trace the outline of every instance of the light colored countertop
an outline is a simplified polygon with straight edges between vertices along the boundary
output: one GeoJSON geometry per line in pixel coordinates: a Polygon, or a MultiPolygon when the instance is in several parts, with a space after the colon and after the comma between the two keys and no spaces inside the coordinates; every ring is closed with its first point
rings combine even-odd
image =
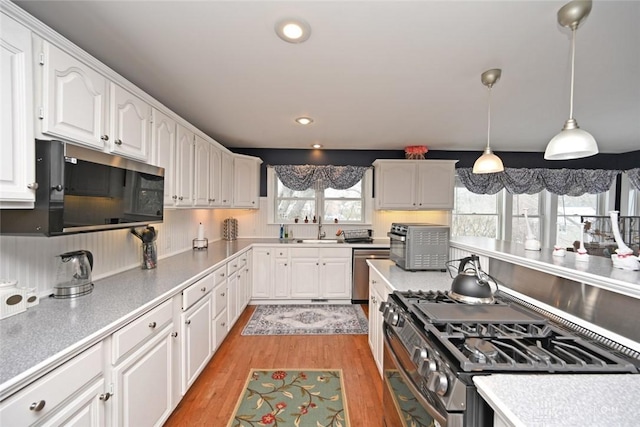
{"type": "MultiPolygon", "coordinates": [[[[243,251],[253,245],[277,245],[285,243],[278,238],[270,239],[239,239],[231,242],[223,241],[210,242],[207,251],[187,251],[158,261],[158,267],[149,271],[135,268],[94,282],[95,286],[91,294],[72,299],[60,299],[42,298],[39,304],[19,314],[0,321],[0,401],[18,389],[68,360],[167,299],[180,293],[184,289],[220,266],[230,257],[243,251]]],[[[321,247],[389,247],[388,239],[380,239],[371,243],[349,244],[342,243],[317,245],[321,247]]],[[[313,247],[312,244],[286,243],[301,247],[313,247]]]]}
{"type": "Polygon", "coordinates": [[[640,375],[632,374],[613,374],[609,375],[503,375],[475,376],[473,380],[480,394],[490,405],[498,416],[510,426],[553,427],[614,426],[618,427],[638,425],[640,418],[640,375]]]}
{"type": "Polygon", "coordinates": [[[576,261],[576,254],[568,251],[565,257],[552,257],[552,249],[544,248],[540,251],[533,251],[525,250],[522,244],[493,239],[477,237],[453,237],[450,243],[452,247],[457,248],[477,254],[523,266],[547,273],[577,281],[582,282],[613,291],[640,298],[640,271],[631,271],[613,268],[612,261],[608,258],[596,256],[590,256],[587,262],[576,261]]]}
{"type": "Polygon", "coordinates": [[[394,262],[389,260],[373,260],[371,259],[366,261],[369,266],[379,273],[381,277],[385,280],[385,284],[390,293],[396,290],[402,291],[413,290],[449,290],[452,280],[448,272],[432,271],[406,271],[396,266],[394,262]]]}

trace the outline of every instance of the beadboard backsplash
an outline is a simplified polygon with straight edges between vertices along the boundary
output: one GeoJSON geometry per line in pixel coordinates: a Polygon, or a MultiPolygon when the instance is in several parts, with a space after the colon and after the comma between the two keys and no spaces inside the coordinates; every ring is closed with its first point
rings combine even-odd
{"type": "MultiPolygon", "coordinates": [[[[141,242],[126,229],[50,237],[0,236],[0,279],[18,280],[18,286],[32,288],[41,296],[48,295],[55,283],[59,259],[57,255],[73,250],[84,249],[91,251],[94,256],[93,279],[99,279],[132,268],[139,268],[141,259],[141,242]]],[[[168,256],[192,249],[192,239],[196,237],[199,223],[204,225],[206,237],[211,241],[220,240],[222,235],[222,223],[225,218],[232,217],[238,219],[238,238],[277,238],[279,234],[279,224],[267,224],[267,198],[261,197],[259,210],[228,209],[224,210],[192,209],[165,210],[163,224],[152,224],[158,232],[157,244],[159,263],[168,256]]],[[[339,229],[350,229],[371,228],[375,238],[385,238],[391,222],[425,222],[450,225],[450,212],[440,211],[407,212],[399,211],[373,211],[371,225],[322,224],[328,238],[332,238],[339,229]]],[[[295,238],[313,238],[317,236],[317,224],[307,223],[288,225],[295,238]]]]}

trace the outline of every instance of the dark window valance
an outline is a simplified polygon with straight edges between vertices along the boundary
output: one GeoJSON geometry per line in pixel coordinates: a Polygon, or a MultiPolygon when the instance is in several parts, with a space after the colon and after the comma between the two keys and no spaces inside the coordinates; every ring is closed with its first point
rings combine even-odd
{"type": "Polygon", "coordinates": [[[369,167],[357,166],[308,165],[275,165],[274,168],[276,174],[285,186],[296,191],[303,191],[312,187],[316,189],[323,190],[327,188],[332,188],[342,190],[350,188],[361,180],[369,167]]]}
{"type": "Polygon", "coordinates": [[[461,181],[467,189],[476,194],[495,194],[504,188],[511,194],[535,194],[545,189],[554,194],[560,195],[579,196],[586,193],[594,194],[606,192],[610,189],[613,181],[622,171],[617,170],[565,169],[543,169],[507,168],[502,172],[487,174],[472,174],[472,168],[458,168],[456,170],[461,181]]]}

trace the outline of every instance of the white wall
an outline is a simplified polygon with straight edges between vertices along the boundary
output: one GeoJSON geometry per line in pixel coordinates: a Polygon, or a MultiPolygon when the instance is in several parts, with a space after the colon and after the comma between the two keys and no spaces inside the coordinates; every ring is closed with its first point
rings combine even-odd
{"type": "MultiPolygon", "coordinates": [[[[0,236],[0,279],[18,280],[20,287],[35,288],[40,296],[48,295],[55,283],[59,259],[58,254],[74,250],[83,249],[91,251],[94,256],[93,279],[99,279],[132,268],[139,268],[141,257],[141,242],[126,229],[77,234],[67,236],[45,237],[0,236]]],[[[196,237],[198,224],[202,222],[205,228],[205,236],[212,242],[222,238],[222,220],[231,217],[238,219],[239,238],[277,238],[279,234],[279,225],[267,225],[267,197],[260,200],[260,210],[214,210],[200,209],[166,210],[163,224],[153,224],[158,232],[157,244],[159,261],[168,256],[192,249],[192,239],[196,237]]],[[[391,222],[425,222],[450,225],[450,213],[439,211],[420,212],[374,211],[371,225],[358,226],[339,224],[327,224],[322,227],[330,239],[339,228],[346,229],[373,228],[375,238],[385,238],[391,222]]],[[[316,223],[290,225],[295,238],[314,238],[318,230],[316,223]]]]}

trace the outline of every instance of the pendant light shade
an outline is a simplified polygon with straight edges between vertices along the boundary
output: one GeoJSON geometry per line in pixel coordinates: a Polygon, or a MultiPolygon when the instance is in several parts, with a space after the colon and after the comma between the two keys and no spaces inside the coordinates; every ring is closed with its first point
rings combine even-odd
{"type": "Polygon", "coordinates": [[[571,74],[570,107],[569,118],[565,123],[561,132],[551,139],[546,148],[544,158],[547,160],[564,160],[581,158],[591,156],[598,153],[598,147],[594,137],[589,133],[579,128],[577,122],[573,117],[573,102],[574,86],[575,64],[575,43],[577,28],[591,12],[592,0],[575,0],[563,6],[558,12],[557,16],[559,24],[572,30],[571,60],[571,74]]]}
{"type": "Polygon", "coordinates": [[[476,174],[483,174],[499,172],[504,170],[503,164],[500,158],[491,151],[490,144],[491,114],[491,90],[494,84],[497,83],[501,76],[501,69],[492,69],[484,72],[481,76],[481,81],[488,89],[489,94],[488,107],[488,120],[487,145],[482,155],[475,161],[472,172],[476,174]]]}

